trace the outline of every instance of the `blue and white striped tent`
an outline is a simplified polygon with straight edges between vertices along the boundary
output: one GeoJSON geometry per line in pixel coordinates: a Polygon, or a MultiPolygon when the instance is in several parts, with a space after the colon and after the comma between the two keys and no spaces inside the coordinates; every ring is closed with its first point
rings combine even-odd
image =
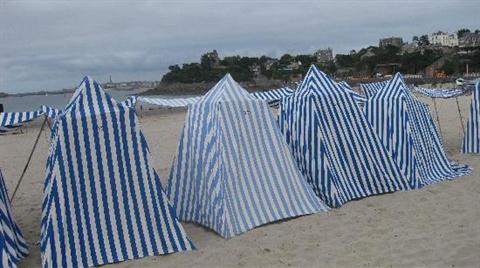
{"type": "Polygon", "coordinates": [[[176,98],[166,99],[168,98],[163,98],[143,97],[139,97],[138,96],[137,101],[149,104],[157,105],[162,107],[169,108],[177,108],[186,107],[191,104],[198,102],[201,98],[201,97],[176,98]]]}
{"type": "Polygon", "coordinates": [[[410,189],[408,182],[400,169],[389,155],[350,93],[341,88],[325,74],[312,65],[302,83],[295,93],[281,102],[279,114],[279,124],[289,145],[299,168],[313,188],[316,194],[331,207],[338,207],[351,200],[377,194],[410,189]]]}
{"type": "Polygon", "coordinates": [[[19,261],[28,255],[28,249],[27,244],[20,231],[20,230],[13,217],[10,201],[4,179],[0,170],[0,267],[15,267],[19,261]]]}
{"type": "Polygon", "coordinates": [[[41,109],[36,111],[18,112],[8,112],[0,113],[0,127],[12,127],[19,126],[25,123],[33,120],[43,115],[44,113],[41,109]]]}
{"type": "Polygon", "coordinates": [[[432,88],[414,87],[414,90],[419,93],[428,97],[435,98],[450,98],[457,97],[463,94],[464,94],[464,90],[457,88],[450,89],[440,88],[432,88]]]}
{"type": "Polygon", "coordinates": [[[251,95],[252,96],[257,99],[266,101],[270,103],[278,102],[280,100],[292,94],[293,94],[294,90],[288,87],[283,87],[285,88],[280,88],[266,91],[262,91],[252,92],[251,95]]]}
{"type": "Polygon", "coordinates": [[[366,116],[385,146],[408,178],[412,188],[416,188],[467,174],[471,171],[467,166],[459,165],[448,160],[439,134],[431,115],[428,106],[415,98],[406,85],[401,75],[397,73],[387,84],[372,97],[368,99],[365,109],[366,116]]]}
{"type": "Polygon", "coordinates": [[[128,107],[133,108],[135,107],[137,101],[137,97],[135,96],[128,96],[126,100],[122,102],[122,104],[128,107]]]}
{"type": "Polygon", "coordinates": [[[117,102],[103,91],[98,83],[86,77],[82,82],[64,111],[56,118],[52,132],[50,154],[48,158],[42,209],[41,238],[42,267],[78,267],[95,266],[148,256],[191,250],[193,246],[187,237],[164,193],[158,175],[151,165],[149,151],[134,111],[117,102]]]}
{"type": "Polygon", "coordinates": [[[363,104],[366,102],[367,98],[358,93],[352,89],[348,83],[344,81],[342,81],[338,83],[339,86],[344,89],[351,94],[353,98],[356,102],[358,104],[363,104]]]}
{"type": "Polygon", "coordinates": [[[286,145],[282,140],[281,134],[266,102],[254,98],[227,74],[198,102],[190,106],[181,136],[176,158],[173,162],[168,182],[167,192],[177,211],[179,219],[191,222],[195,222],[212,229],[225,238],[229,238],[266,223],[286,218],[323,211],[328,209],[316,196],[296,167],[286,145]]]}
{"type": "Polygon", "coordinates": [[[385,87],[388,82],[388,80],[384,80],[386,81],[377,82],[365,83],[360,83],[360,86],[364,92],[364,93],[367,98],[367,99],[371,97],[377,93],[377,92],[385,87]]]}
{"type": "Polygon", "coordinates": [[[480,154],[480,81],[477,81],[474,88],[472,96],[470,111],[462,147],[462,152],[467,153],[480,154]]]}
{"type": "Polygon", "coordinates": [[[53,108],[48,106],[43,105],[42,104],[41,109],[45,115],[49,118],[54,120],[61,112],[61,110],[53,108]]]}

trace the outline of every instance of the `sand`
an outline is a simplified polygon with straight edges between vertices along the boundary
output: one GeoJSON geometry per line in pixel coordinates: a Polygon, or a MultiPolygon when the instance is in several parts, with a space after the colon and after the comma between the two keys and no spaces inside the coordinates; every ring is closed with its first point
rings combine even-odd
{"type": "MultiPolygon", "coordinates": [[[[197,247],[197,251],[141,259],[111,265],[117,267],[258,267],[262,266],[325,267],[480,267],[480,156],[459,154],[463,135],[454,99],[437,101],[444,142],[451,160],[471,164],[474,170],[472,175],[455,180],[430,186],[417,190],[375,196],[352,202],[330,212],[301,217],[263,226],[226,241],[215,233],[197,225],[184,223],[187,233],[197,247]]],[[[47,141],[48,130],[42,136],[24,180],[13,203],[14,214],[26,238],[31,244],[31,255],[20,263],[20,267],[39,267],[41,262],[39,248],[35,245],[39,237],[44,169],[48,150],[47,141]]],[[[154,158],[154,165],[164,183],[177,146],[179,135],[185,116],[185,110],[164,110],[159,112],[151,112],[141,118],[142,126],[154,158]]],[[[0,136],[0,163],[10,194],[19,177],[38,132],[38,123],[26,129],[24,134],[0,136]]],[[[470,97],[461,97],[460,101],[465,122],[468,114],[470,97]]],[[[421,99],[431,104],[428,98],[421,99]]]]}

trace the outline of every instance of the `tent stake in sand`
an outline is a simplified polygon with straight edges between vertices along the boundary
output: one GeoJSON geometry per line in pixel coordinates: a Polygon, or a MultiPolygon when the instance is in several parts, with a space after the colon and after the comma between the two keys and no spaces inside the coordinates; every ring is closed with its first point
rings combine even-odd
{"type": "Polygon", "coordinates": [[[41,126],[40,130],[38,134],[35,142],[26,164],[13,192],[10,201],[11,204],[22,181],[27,170],[32,157],[37,145],[42,132],[47,121],[47,116],[45,116],[45,118],[41,126]]]}

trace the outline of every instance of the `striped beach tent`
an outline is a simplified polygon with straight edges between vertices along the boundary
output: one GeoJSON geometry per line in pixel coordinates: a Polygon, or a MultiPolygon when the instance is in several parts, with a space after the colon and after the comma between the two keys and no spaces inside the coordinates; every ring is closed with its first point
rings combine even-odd
{"type": "Polygon", "coordinates": [[[362,104],[366,102],[367,98],[364,96],[363,96],[352,89],[348,83],[344,81],[342,81],[338,83],[339,86],[344,89],[351,94],[353,98],[356,102],[358,104],[362,104]]]}
{"type": "Polygon", "coordinates": [[[372,195],[402,190],[410,189],[408,182],[398,166],[389,155],[350,93],[341,88],[325,74],[312,65],[302,83],[292,96],[281,100],[279,114],[279,124],[299,168],[313,188],[316,194],[331,207],[338,207],[348,201],[372,195]]]}
{"type": "Polygon", "coordinates": [[[290,95],[293,94],[294,90],[288,87],[284,87],[282,88],[275,89],[271,90],[263,91],[252,92],[251,95],[252,97],[269,102],[270,103],[277,102],[281,99],[290,95]]]}
{"type": "Polygon", "coordinates": [[[122,102],[122,104],[128,107],[133,108],[135,107],[137,101],[137,97],[135,96],[128,96],[126,100],[122,102]]]}
{"type": "Polygon", "coordinates": [[[465,93],[463,89],[457,88],[450,89],[440,88],[429,88],[417,87],[413,87],[415,91],[424,95],[428,97],[435,98],[452,98],[457,97],[465,93]]]}
{"type": "Polygon", "coordinates": [[[201,97],[176,98],[163,98],[143,97],[139,97],[138,96],[137,101],[149,104],[157,105],[162,107],[169,108],[177,108],[186,107],[191,104],[198,102],[201,98],[201,97]]]}
{"type": "Polygon", "coordinates": [[[33,120],[43,115],[44,113],[41,109],[40,110],[23,112],[8,112],[0,113],[0,127],[12,127],[19,126],[23,124],[33,120]]]}
{"type": "Polygon", "coordinates": [[[480,154],[480,81],[477,81],[474,88],[471,102],[470,111],[463,141],[462,150],[463,153],[467,153],[480,154]]]}
{"type": "Polygon", "coordinates": [[[275,120],[266,102],[254,98],[227,74],[198,102],[190,106],[168,181],[167,193],[177,211],[179,219],[200,224],[212,229],[225,238],[233,237],[257,226],[282,219],[324,211],[328,209],[316,196],[296,167],[286,145],[283,141],[275,120]]]}
{"type": "Polygon", "coordinates": [[[43,105],[42,104],[41,109],[46,116],[51,119],[55,119],[61,112],[61,110],[53,108],[48,106],[43,105]]]}
{"type": "Polygon", "coordinates": [[[193,248],[164,193],[158,175],[151,165],[149,151],[134,111],[117,102],[102,90],[99,84],[87,76],[81,83],[63,112],[58,116],[53,125],[50,144],[50,154],[47,160],[43,202],[42,207],[41,238],[40,242],[43,267],[90,267],[132,259],[189,250],[193,248]]]}
{"type": "Polygon", "coordinates": [[[401,75],[397,73],[380,91],[368,100],[365,109],[366,116],[385,146],[409,180],[412,188],[416,188],[467,174],[471,171],[467,166],[448,161],[440,136],[430,113],[428,106],[415,98],[406,85],[401,75]]]}
{"type": "Polygon", "coordinates": [[[28,249],[27,244],[20,231],[18,226],[13,218],[11,205],[4,179],[0,169],[0,267],[15,267],[19,261],[28,255],[28,249]]]}
{"type": "Polygon", "coordinates": [[[364,92],[365,96],[368,98],[372,97],[374,95],[380,90],[384,87],[385,87],[388,82],[388,80],[384,80],[386,81],[377,82],[365,83],[360,83],[360,86],[364,92]]]}

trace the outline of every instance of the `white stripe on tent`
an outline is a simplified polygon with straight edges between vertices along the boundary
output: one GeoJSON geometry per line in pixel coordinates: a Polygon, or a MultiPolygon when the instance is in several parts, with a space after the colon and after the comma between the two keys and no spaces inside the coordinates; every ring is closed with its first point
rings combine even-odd
{"type": "Polygon", "coordinates": [[[167,191],[180,219],[198,223],[212,229],[226,239],[266,223],[286,218],[328,210],[326,206],[317,198],[296,167],[266,102],[253,98],[228,74],[199,101],[189,107],[185,124],[181,136],[176,158],[172,166],[169,178],[167,191]]]}
{"type": "Polygon", "coordinates": [[[76,267],[95,266],[148,256],[191,250],[193,246],[187,237],[164,193],[157,174],[150,164],[149,151],[134,111],[118,103],[103,91],[98,83],[86,77],[77,90],[66,108],[54,122],[50,145],[50,154],[48,158],[42,209],[41,238],[42,267],[76,267]]]}
{"type": "Polygon", "coordinates": [[[367,99],[373,96],[374,95],[385,86],[388,82],[388,80],[379,82],[364,83],[360,83],[360,86],[364,92],[364,93],[367,98],[367,99]]]}
{"type": "Polygon", "coordinates": [[[380,91],[367,101],[365,108],[367,118],[382,140],[384,144],[409,180],[411,187],[416,188],[467,174],[471,171],[467,166],[461,165],[448,161],[442,142],[430,113],[428,106],[415,98],[406,85],[401,75],[397,73],[380,91]]]}
{"type": "Polygon", "coordinates": [[[436,88],[432,88],[414,87],[415,91],[416,91],[426,96],[433,98],[450,98],[457,97],[463,94],[465,92],[461,89],[450,89],[436,88]]]}
{"type": "Polygon", "coordinates": [[[480,129],[479,131],[480,123],[480,81],[478,81],[475,86],[472,96],[470,111],[463,141],[462,150],[463,153],[469,153],[480,154],[480,129]]]}
{"type": "Polygon", "coordinates": [[[340,87],[325,74],[312,65],[301,85],[292,96],[282,100],[279,113],[279,124],[290,147],[298,166],[313,188],[316,194],[330,206],[338,207],[350,200],[377,194],[408,189],[410,188],[408,182],[386,150],[355,102],[351,94],[340,87]]]}
{"type": "Polygon", "coordinates": [[[0,256],[0,267],[16,267],[19,261],[28,255],[28,249],[27,244],[21,233],[19,228],[14,219],[12,214],[12,210],[4,179],[0,170],[0,256]]]}

